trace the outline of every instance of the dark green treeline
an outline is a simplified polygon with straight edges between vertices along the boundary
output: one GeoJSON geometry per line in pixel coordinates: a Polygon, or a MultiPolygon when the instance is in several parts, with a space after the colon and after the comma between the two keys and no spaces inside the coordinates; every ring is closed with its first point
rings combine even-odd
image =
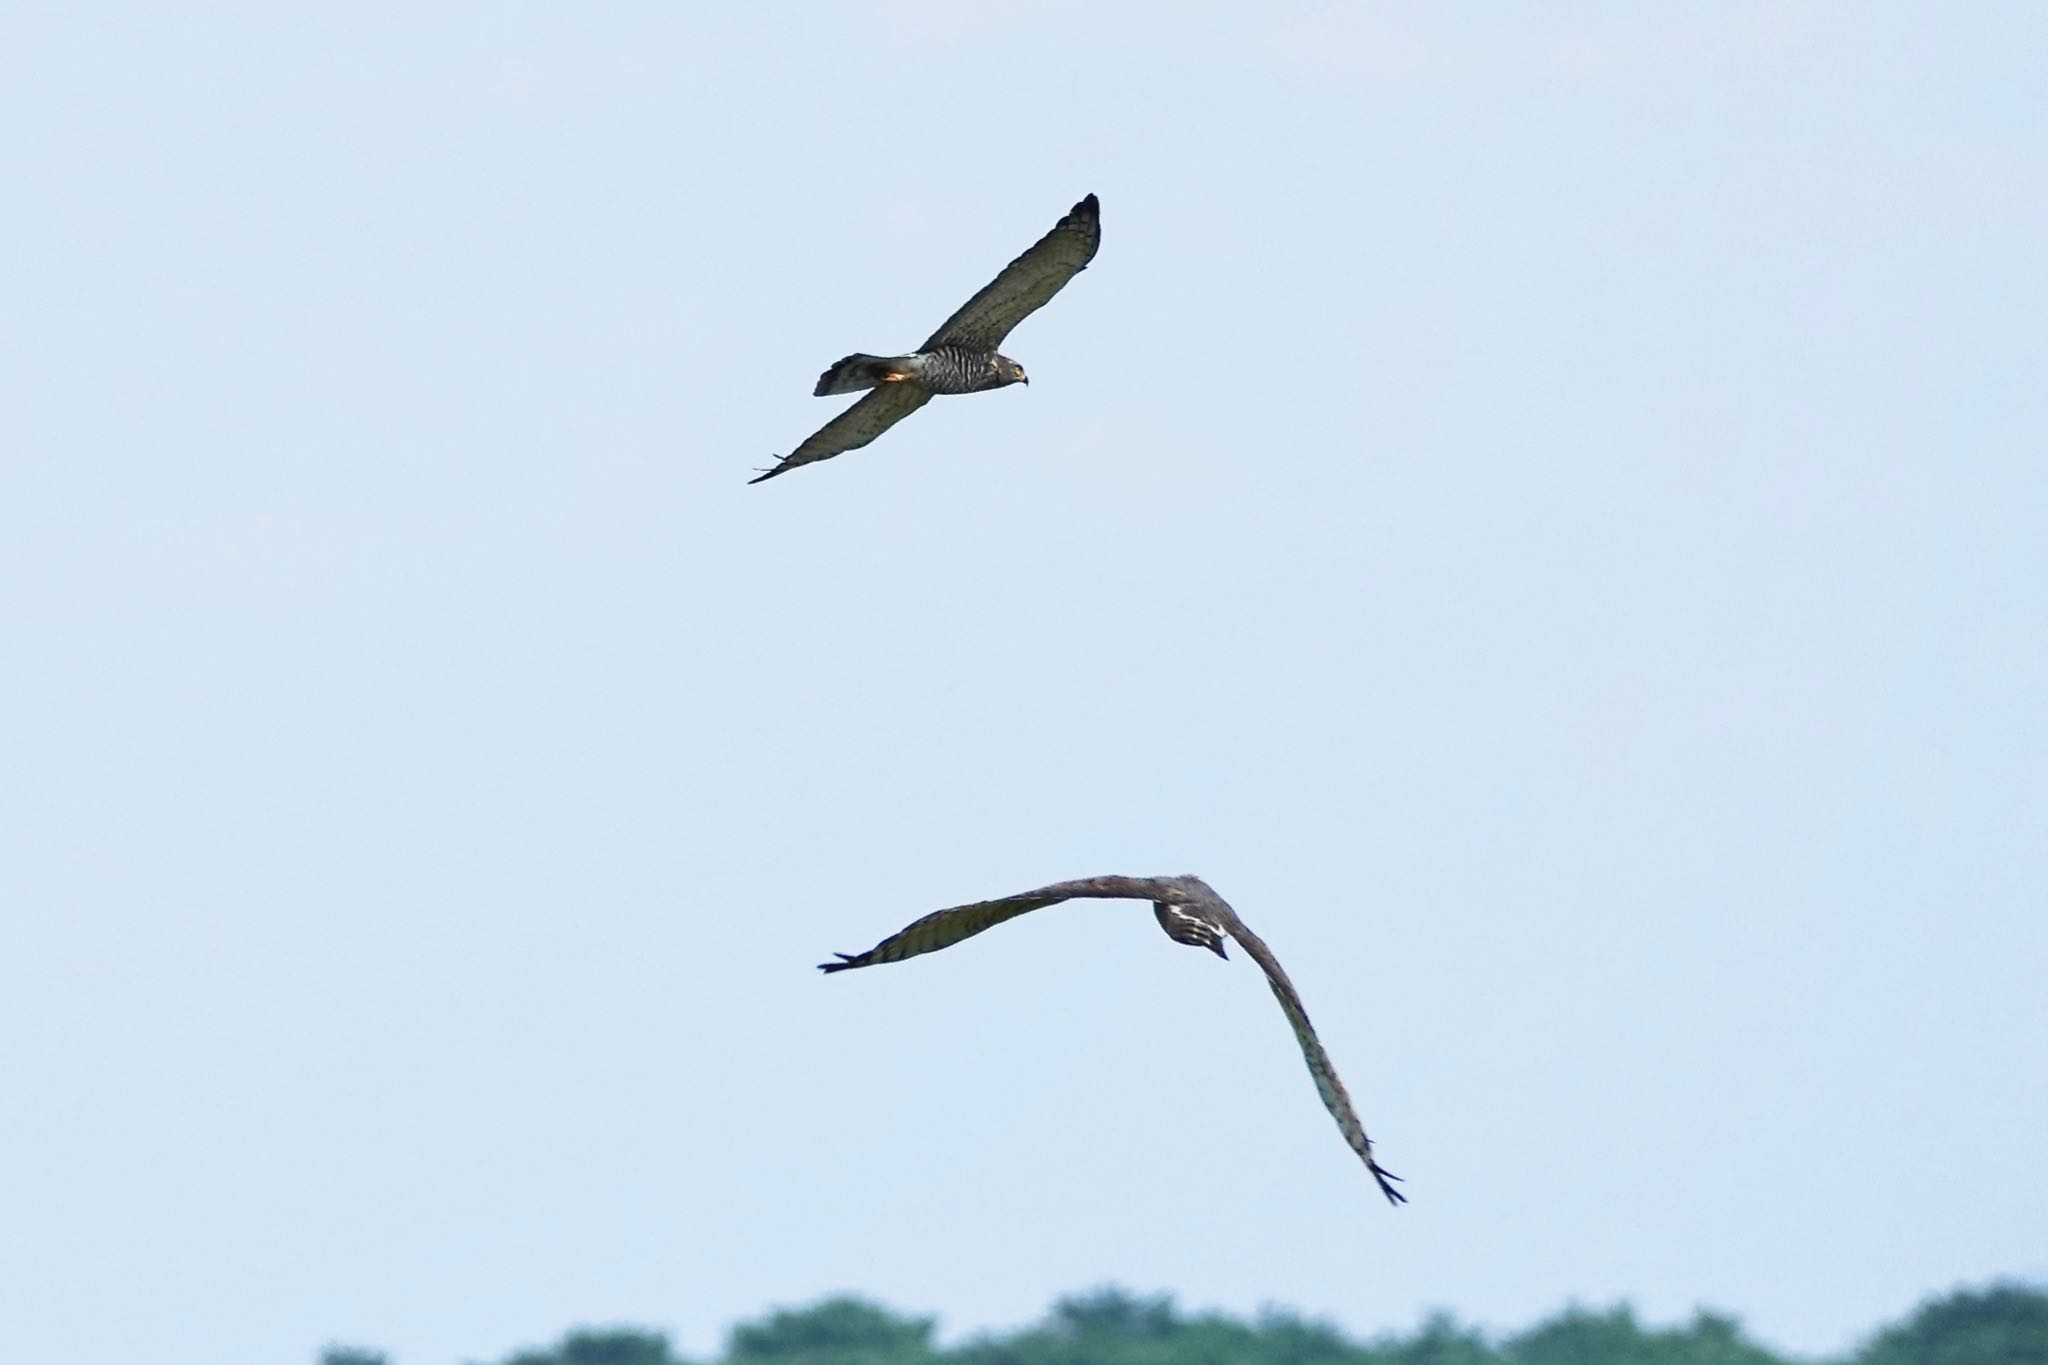
{"type": "MultiPolygon", "coordinates": [[[[1735,1319],[1703,1311],[1684,1327],[1647,1328],[1625,1306],[1601,1311],[1570,1308],[1518,1334],[1493,1338],[1439,1314],[1412,1334],[1355,1342],[1323,1323],[1271,1311],[1250,1320],[1178,1312],[1169,1296],[1143,1297],[1108,1289],[1059,1301],[1041,1323],[943,1348],[933,1345],[934,1318],[902,1315],[856,1298],[834,1298],[800,1309],[778,1311],[735,1328],[723,1353],[711,1361],[693,1361],[673,1353],[663,1334],[631,1329],[574,1330],[553,1346],[514,1353],[502,1365],[1011,1365],[1816,1365],[1776,1353],[1748,1339],[1735,1319]]],[[[2048,1291],[2016,1285],[1998,1285],[1934,1298],[1829,1365],[2048,1365],[2048,1291]]],[[[322,1365],[397,1365],[378,1351],[332,1346],[320,1358],[322,1365]]]]}

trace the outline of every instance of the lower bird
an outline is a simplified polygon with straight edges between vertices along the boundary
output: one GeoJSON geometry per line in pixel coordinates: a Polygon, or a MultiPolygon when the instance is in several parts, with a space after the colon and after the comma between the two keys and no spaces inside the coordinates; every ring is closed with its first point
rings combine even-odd
{"type": "Polygon", "coordinates": [[[896,961],[945,948],[1024,913],[1078,898],[1150,900],[1162,930],[1177,943],[1206,948],[1227,959],[1224,938],[1234,939],[1262,969],[1295,1034],[1321,1098],[1351,1149],[1359,1156],[1391,1204],[1406,1202],[1392,1182],[1398,1179],[1375,1161],[1372,1145],[1294,987],[1267,945],[1240,920],[1230,905],[1200,878],[1192,876],[1152,877],[1105,876],[1061,882],[1008,897],[953,907],[925,916],[861,954],[834,954],[840,960],[819,965],[826,974],[896,961]]]}

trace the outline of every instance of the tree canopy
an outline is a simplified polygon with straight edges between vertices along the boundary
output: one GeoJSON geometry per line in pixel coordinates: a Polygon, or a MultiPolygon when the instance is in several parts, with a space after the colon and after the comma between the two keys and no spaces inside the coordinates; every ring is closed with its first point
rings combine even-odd
{"type": "MultiPolygon", "coordinates": [[[[1042,1321],[1019,1329],[977,1336],[950,1348],[934,1344],[935,1317],[904,1314],[861,1298],[838,1295],[805,1307],[777,1309],[733,1329],[721,1355],[701,1362],[678,1356],[661,1333],[632,1328],[578,1328],[552,1346],[517,1351],[500,1365],[977,1365],[1802,1365],[1748,1338],[1735,1318],[1703,1310],[1681,1327],[1645,1327],[1626,1304],[1599,1310],[1574,1305],[1517,1334],[1493,1337],[1442,1312],[1430,1316],[1414,1331],[1360,1342],[1329,1325],[1273,1308],[1248,1320],[1223,1314],[1182,1312],[1171,1297],[1104,1288],[1058,1300],[1042,1321]]],[[[1935,1297],[1830,1365],[2043,1365],[2048,1362],[2048,1290],[2002,1283],[1935,1297]]],[[[353,1346],[330,1346],[319,1365],[399,1365],[381,1353],[353,1346]]]]}

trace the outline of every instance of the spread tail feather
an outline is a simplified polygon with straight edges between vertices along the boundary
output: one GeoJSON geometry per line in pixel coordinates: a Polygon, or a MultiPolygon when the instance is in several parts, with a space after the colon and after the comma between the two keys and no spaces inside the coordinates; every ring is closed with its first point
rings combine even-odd
{"type": "Polygon", "coordinates": [[[886,381],[892,375],[901,377],[909,373],[910,356],[885,357],[856,352],[836,362],[821,375],[814,390],[814,396],[827,396],[874,388],[886,381]]]}

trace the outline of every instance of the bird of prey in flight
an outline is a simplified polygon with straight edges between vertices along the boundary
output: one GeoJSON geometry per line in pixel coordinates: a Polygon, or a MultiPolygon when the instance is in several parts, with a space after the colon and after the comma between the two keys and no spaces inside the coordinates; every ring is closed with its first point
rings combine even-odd
{"type": "Polygon", "coordinates": [[[827,973],[891,962],[942,949],[1024,913],[1076,898],[1150,900],[1161,928],[1177,943],[1207,948],[1225,958],[1224,936],[1234,939],[1259,966],[1292,1027],[1320,1095],[1351,1149],[1360,1157],[1391,1204],[1406,1201],[1391,1182],[1398,1179],[1375,1162],[1370,1141],[1292,983],[1268,947],[1205,882],[1195,876],[1145,877],[1104,876],[1062,882],[1011,896],[941,910],[921,918],[862,954],[835,954],[840,960],[819,965],[827,973]]]}
{"type": "Polygon", "coordinates": [[[1091,261],[1100,244],[1099,203],[1092,193],[949,318],[915,352],[892,357],[858,353],[844,357],[823,373],[814,390],[814,397],[871,390],[756,479],[756,483],[866,445],[939,394],[972,393],[1028,381],[1023,367],[997,350],[1010,331],[1049,300],[1091,261]]]}

